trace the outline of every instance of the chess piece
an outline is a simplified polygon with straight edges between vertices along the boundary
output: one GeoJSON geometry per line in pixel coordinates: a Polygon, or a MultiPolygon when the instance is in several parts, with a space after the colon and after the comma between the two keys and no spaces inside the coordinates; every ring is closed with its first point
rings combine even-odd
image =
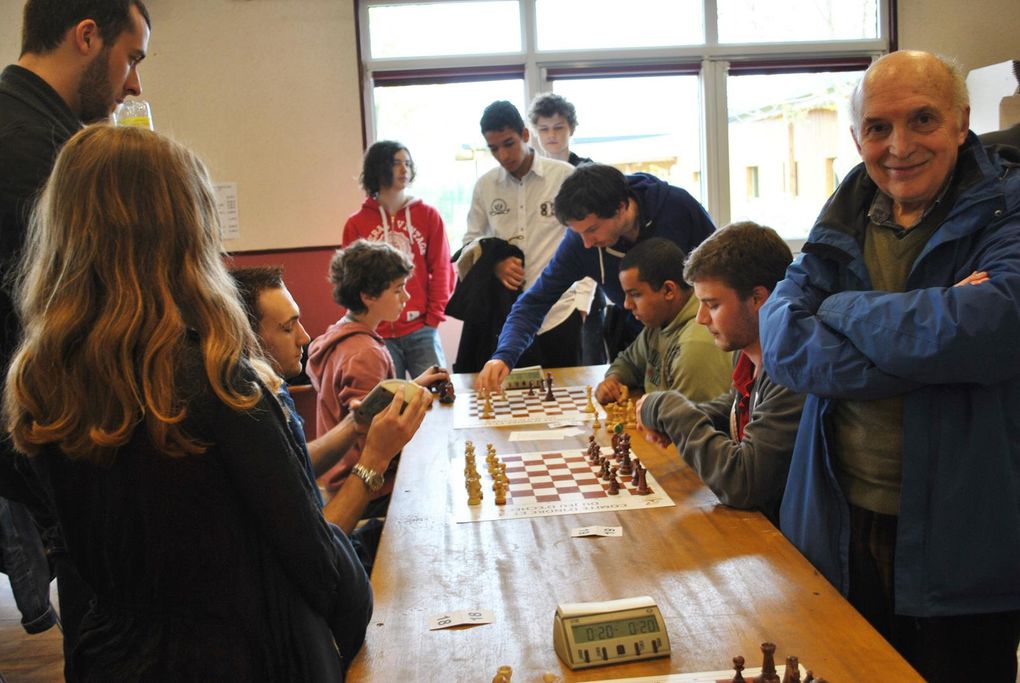
{"type": "Polygon", "coordinates": [[[775,644],[770,642],[763,642],[760,647],[762,652],[763,658],[761,670],[761,674],[753,679],[755,683],[781,683],[776,671],[774,660],[774,656],[776,648],[775,644]]]}
{"type": "Polygon", "coordinates": [[[592,400],[592,388],[589,384],[586,388],[586,393],[587,403],[582,412],[589,413],[595,413],[597,412],[592,400]]]}
{"type": "Polygon", "coordinates": [[[652,491],[648,485],[646,477],[647,473],[647,469],[641,466],[639,462],[636,465],[635,474],[634,476],[637,481],[637,484],[635,492],[639,495],[648,495],[652,493],[652,491]]]}
{"type": "Polygon", "coordinates": [[[530,396],[535,396],[535,388],[534,384],[535,384],[533,381],[529,380],[528,383],[528,390],[527,395],[530,396]]]}
{"type": "Polygon", "coordinates": [[[616,468],[614,467],[611,472],[609,482],[608,495],[618,495],[620,490],[619,483],[616,476],[616,468]]]}
{"type": "Polygon", "coordinates": [[[453,383],[450,381],[446,381],[441,384],[439,392],[439,403],[448,405],[453,403],[455,399],[455,391],[453,383]]]}
{"type": "Polygon", "coordinates": [[[630,476],[633,474],[633,467],[629,449],[623,451],[623,456],[620,469],[621,475],[630,476]]]}
{"type": "Polygon", "coordinates": [[[468,491],[468,506],[475,506],[481,504],[483,497],[482,489],[479,478],[474,478],[469,482],[468,491]]]}
{"type": "Polygon", "coordinates": [[[546,379],[546,383],[547,389],[546,394],[543,398],[544,401],[554,401],[555,397],[553,393],[553,378],[551,373],[547,373],[546,379]]]}
{"type": "Polygon", "coordinates": [[[635,429],[637,425],[636,418],[636,412],[634,400],[629,398],[626,404],[625,423],[627,428],[635,429]]]}
{"type": "Polygon", "coordinates": [[[480,419],[493,419],[494,416],[492,411],[492,407],[490,394],[490,390],[483,390],[484,396],[483,412],[480,419]]]}
{"type": "Polygon", "coordinates": [[[784,676],[781,683],[800,683],[799,661],[797,656],[790,656],[786,657],[786,662],[784,676]]]}
{"type": "Polygon", "coordinates": [[[596,409],[594,419],[592,427],[594,432],[601,428],[601,424],[599,419],[599,415],[596,409]]]}
{"type": "Polygon", "coordinates": [[[494,486],[494,501],[497,506],[502,506],[506,504],[506,486],[502,480],[497,480],[494,486]]]}
{"type": "Polygon", "coordinates": [[[743,683],[746,681],[741,674],[745,667],[745,662],[744,657],[738,655],[738,656],[733,657],[732,661],[735,674],[731,680],[731,683],[743,683]]]}

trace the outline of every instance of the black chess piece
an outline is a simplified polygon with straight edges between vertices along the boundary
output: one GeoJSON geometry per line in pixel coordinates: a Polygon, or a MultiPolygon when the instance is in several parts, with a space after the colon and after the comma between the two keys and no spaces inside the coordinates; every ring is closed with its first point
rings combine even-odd
{"type": "Polygon", "coordinates": [[[746,681],[741,674],[745,667],[745,662],[744,657],[738,655],[738,656],[733,657],[732,661],[735,674],[731,680],[731,683],[743,683],[746,681]]]}

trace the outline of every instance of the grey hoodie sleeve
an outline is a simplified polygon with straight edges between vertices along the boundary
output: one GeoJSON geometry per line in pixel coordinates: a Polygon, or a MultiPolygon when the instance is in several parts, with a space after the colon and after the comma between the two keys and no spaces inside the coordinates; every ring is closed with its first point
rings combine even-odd
{"type": "Polygon", "coordinates": [[[668,436],[676,445],[686,463],[691,466],[722,503],[741,509],[759,509],[775,521],[784,490],[803,403],[802,396],[772,382],[762,375],[753,387],[758,397],[741,441],[731,439],[729,427],[729,409],[736,395],[733,390],[719,398],[702,404],[694,404],[677,392],[657,392],[649,395],[642,407],[642,421],[652,429],[668,436]]]}

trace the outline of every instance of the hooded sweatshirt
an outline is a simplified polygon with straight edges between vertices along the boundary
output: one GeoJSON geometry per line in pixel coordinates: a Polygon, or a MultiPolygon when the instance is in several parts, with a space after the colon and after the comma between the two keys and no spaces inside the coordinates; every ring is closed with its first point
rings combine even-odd
{"type": "Polygon", "coordinates": [[[376,330],[382,338],[401,337],[416,331],[426,325],[437,327],[445,318],[444,310],[453,290],[454,281],[449,245],[442,219],[437,210],[417,198],[409,198],[402,208],[392,214],[375,199],[367,197],[360,210],[349,217],[344,227],[341,245],[345,247],[358,239],[388,243],[412,259],[414,270],[406,285],[410,297],[399,318],[392,322],[382,322],[376,330]]]}
{"type": "MultiPolygon", "coordinates": [[[[361,399],[382,380],[396,376],[394,365],[381,337],[365,324],[344,318],[332,325],[310,344],[306,371],[317,394],[316,413],[317,436],[321,437],[347,416],[351,399],[361,399]]],[[[336,465],[320,477],[320,481],[331,491],[338,489],[359,460],[364,439],[359,438],[358,442],[344,455],[336,465]]],[[[392,474],[396,466],[396,457],[386,475],[386,483],[373,499],[388,494],[392,488],[392,474]]]]}
{"type": "MultiPolygon", "coordinates": [[[[512,368],[531,342],[545,315],[564,292],[575,282],[589,276],[603,287],[609,299],[622,308],[625,296],[619,281],[619,264],[623,256],[634,244],[622,239],[611,247],[586,249],[578,233],[567,230],[554,255],[536,282],[515,303],[504,325],[494,357],[512,368]]],[[[640,229],[637,242],[655,236],[671,240],[688,254],[715,230],[712,220],[702,206],[686,191],[643,172],[626,176],[628,192],[638,204],[640,229]]],[[[642,326],[628,312],[628,324],[637,332],[642,326]]]]}

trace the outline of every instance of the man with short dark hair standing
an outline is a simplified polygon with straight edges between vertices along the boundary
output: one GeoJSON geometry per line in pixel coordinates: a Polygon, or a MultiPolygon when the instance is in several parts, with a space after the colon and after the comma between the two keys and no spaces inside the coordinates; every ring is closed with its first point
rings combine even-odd
{"type": "Polygon", "coordinates": [[[761,311],[763,362],[772,379],[807,395],[781,512],[781,530],[926,679],[933,681],[1015,681],[1020,633],[1020,441],[1020,181],[1014,147],[985,148],[968,128],[970,107],[964,79],[958,68],[929,53],[900,51],[873,62],[851,97],[852,133],[863,162],[846,177],[822,211],[801,253],[761,311]]]}
{"type": "MultiPolygon", "coordinates": [[[[0,75],[0,369],[3,379],[21,333],[8,284],[25,240],[27,221],[37,192],[48,177],[60,148],[82,125],[108,117],[125,97],[142,93],[136,66],[145,57],[151,25],[145,5],[139,0],[29,0],[24,7],[21,54],[17,63],[7,66],[0,75]]],[[[15,458],[6,439],[0,441],[0,494],[10,499],[0,520],[15,520],[21,539],[32,526],[24,505],[30,505],[40,525],[51,526],[39,491],[14,468],[15,458]]],[[[27,553],[14,553],[32,578],[17,583],[30,586],[31,593],[40,593],[38,599],[17,603],[34,605],[43,611],[24,624],[27,630],[41,630],[55,623],[48,602],[49,570],[37,538],[32,537],[27,553]],[[25,557],[38,559],[25,563],[25,557]]],[[[87,606],[86,591],[75,588],[76,580],[60,560],[56,562],[66,654],[74,646],[78,621],[87,606]]],[[[0,535],[10,541],[12,528],[0,525],[0,535]]]]}

